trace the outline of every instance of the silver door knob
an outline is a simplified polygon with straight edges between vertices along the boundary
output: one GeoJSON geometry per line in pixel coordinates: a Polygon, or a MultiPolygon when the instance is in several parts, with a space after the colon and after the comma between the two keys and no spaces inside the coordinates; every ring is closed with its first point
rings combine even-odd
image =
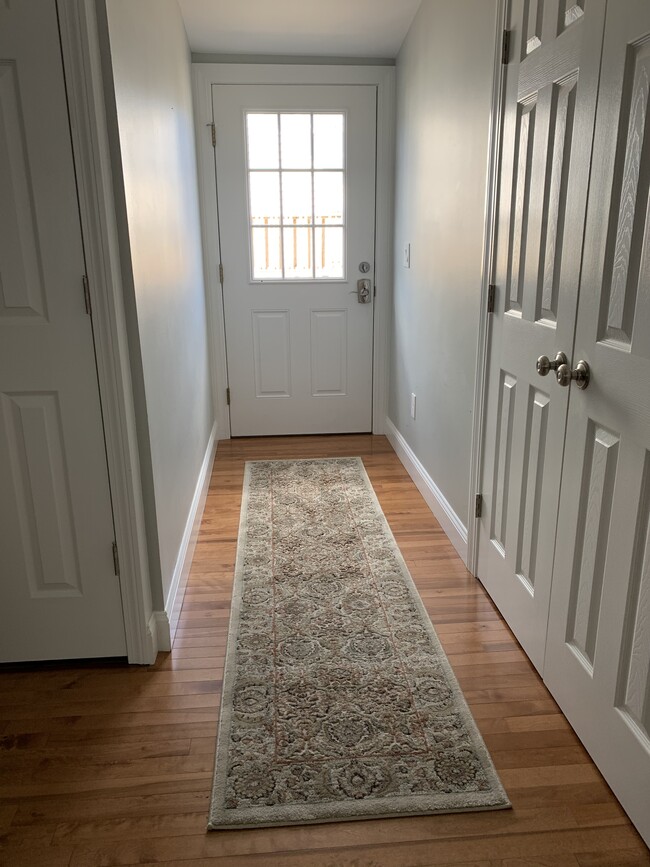
{"type": "Polygon", "coordinates": [[[561,365],[566,365],[568,362],[567,356],[561,351],[556,354],[555,360],[551,361],[548,357],[544,355],[539,357],[536,365],[537,373],[541,376],[546,376],[552,370],[556,371],[561,365]]]}
{"type": "Polygon", "coordinates": [[[581,359],[577,364],[575,369],[571,369],[568,364],[563,364],[558,367],[556,373],[558,384],[563,387],[568,387],[573,379],[576,383],[577,387],[582,390],[588,387],[590,380],[590,368],[588,363],[581,359]]]}

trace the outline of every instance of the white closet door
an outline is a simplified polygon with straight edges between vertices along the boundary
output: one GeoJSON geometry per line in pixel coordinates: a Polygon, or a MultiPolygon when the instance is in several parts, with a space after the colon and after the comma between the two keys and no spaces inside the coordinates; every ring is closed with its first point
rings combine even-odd
{"type": "Polygon", "coordinates": [[[0,661],[32,660],[126,655],[119,580],[114,573],[112,546],[114,535],[93,342],[91,317],[86,313],[82,280],[85,270],[55,2],[23,1],[0,5],[0,661]]]}
{"type": "Polygon", "coordinates": [[[546,682],[646,842],[650,843],[650,205],[650,4],[645,0],[627,0],[608,5],[580,297],[573,365],[584,359],[590,366],[591,380],[584,391],[571,384],[556,555],[545,667],[546,682]]]}
{"type": "Polygon", "coordinates": [[[492,318],[482,492],[484,510],[479,524],[479,577],[538,670],[543,666],[568,394],[556,384],[554,373],[540,378],[535,367],[539,355],[554,359],[559,350],[570,355],[574,331],[605,4],[599,0],[586,0],[584,10],[560,0],[513,0],[508,25],[513,39],[507,68],[496,269],[496,309],[492,318]]]}

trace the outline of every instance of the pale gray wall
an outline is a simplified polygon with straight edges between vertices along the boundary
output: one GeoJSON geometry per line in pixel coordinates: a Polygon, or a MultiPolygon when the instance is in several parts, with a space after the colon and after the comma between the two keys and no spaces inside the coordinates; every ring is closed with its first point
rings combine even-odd
{"type": "Polygon", "coordinates": [[[190,75],[190,54],[182,18],[175,0],[106,0],[106,12],[119,150],[116,156],[117,207],[123,206],[122,254],[128,278],[125,282],[127,312],[131,311],[131,352],[135,347],[139,356],[135,364],[136,398],[153,580],[153,607],[160,609],[167,595],[214,418],[209,379],[206,318],[190,75]]]}
{"type": "Polygon", "coordinates": [[[467,523],[470,452],[480,291],[492,74],[497,0],[424,0],[397,58],[397,123],[394,314],[392,341],[389,416],[466,527],[467,523]],[[411,243],[411,270],[402,267],[404,244],[411,243]],[[417,394],[416,421],[410,418],[410,393],[417,394]]]}

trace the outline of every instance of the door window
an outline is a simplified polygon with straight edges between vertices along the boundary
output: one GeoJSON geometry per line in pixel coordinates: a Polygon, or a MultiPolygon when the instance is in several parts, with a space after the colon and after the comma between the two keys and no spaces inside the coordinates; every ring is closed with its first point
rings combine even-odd
{"type": "Polygon", "coordinates": [[[345,280],[345,117],[344,113],[246,112],[248,203],[252,281],[288,281],[345,280]]]}

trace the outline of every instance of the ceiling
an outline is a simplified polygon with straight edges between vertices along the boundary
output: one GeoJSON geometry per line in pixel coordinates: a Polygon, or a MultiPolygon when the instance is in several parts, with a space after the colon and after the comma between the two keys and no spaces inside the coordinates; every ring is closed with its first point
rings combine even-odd
{"type": "Polygon", "coordinates": [[[178,0],[184,20],[191,49],[195,53],[324,56],[395,58],[422,0],[178,0]]]}

